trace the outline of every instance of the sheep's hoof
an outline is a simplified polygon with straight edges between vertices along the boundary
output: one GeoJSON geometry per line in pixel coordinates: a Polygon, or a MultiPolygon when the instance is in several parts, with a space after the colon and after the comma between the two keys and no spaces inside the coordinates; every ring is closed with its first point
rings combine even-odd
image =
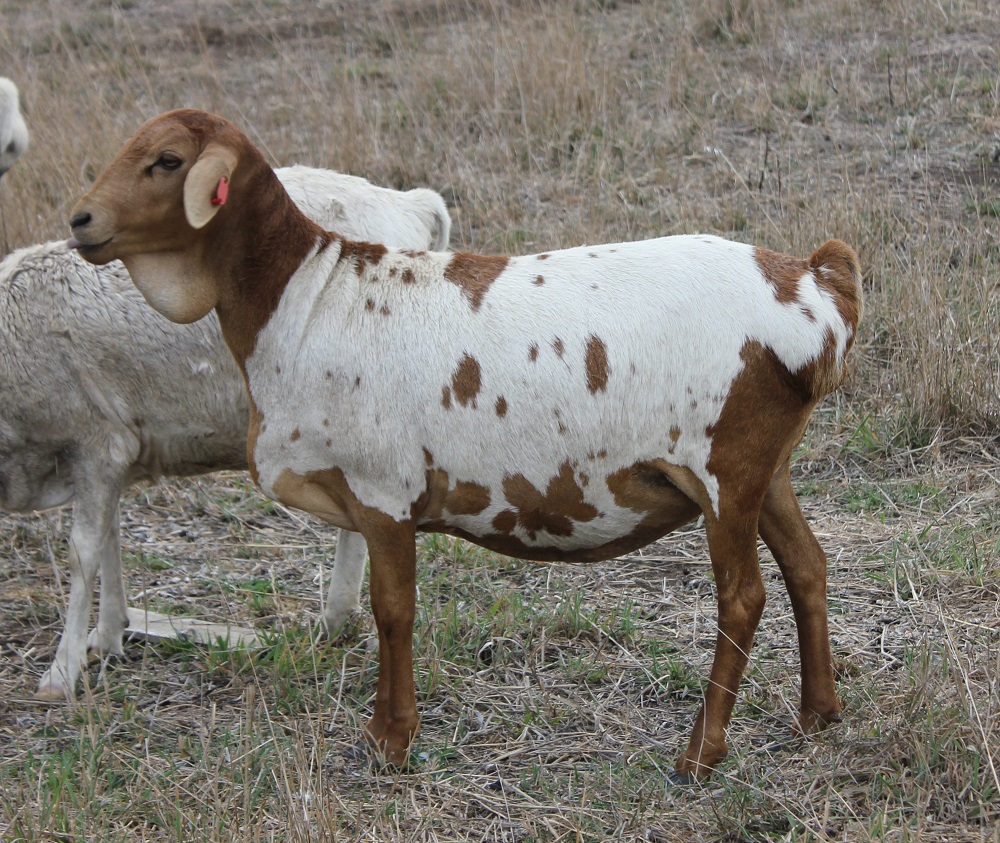
{"type": "Polygon", "coordinates": [[[696,779],[690,772],[680,772],[675,770],[669,773],[667,777],[667,783],[672,787],[682,787],[689,788],[698,783],[696,779]]]}
{"type": "Polygon", "coordinates": [[[368,630],[369,618],[360,608],[335,622],[331,622],[324,618],[320,618],[315,625],[313,639],[315,643],[326,641],[339,645],[348,645],[362,640],[368,630]]]}
{"type": "Polygon", "coordinates": [[[73,699],[73,695],[68,690],[61,686],[50,682],[43,682],[34,695],[35,699],[46,702],[58,702],[73,699]]]}
{"type": "Polygon", "coordinates": [[[374,764],[376,759],[373,754],[371,744],[363,739],[356,742],[343,751],[342,755],[347,761],[365,764],[370,766],[374,764]]]}
{"type": "Polygon", "coordinates": [[[110,625],[113,632],[101,627],[100,624],[89,633],[87,645],[88,652],[101,656],[124,656],[124,637],[127,627],[127,623],[110,625]]]}
{"type": "Polygon", "coordinates": [[[343,757],[348,761],[365,765],[371,768],[406,772],[410,767],[410,758],[408,754],[402,762],[393,761],[386,756],[385,752],[376,746],[372,738],[365,736],[343,752],[343,757]]]}
{"type": "Polygon", "coordinates": [[[812,735],[822,731],[832,725],[842,721],[842,712],[838,707],[824,714],[820,714],[812,711],[801,712],[791,728],[792,733],[799,736],[812,735]]]}

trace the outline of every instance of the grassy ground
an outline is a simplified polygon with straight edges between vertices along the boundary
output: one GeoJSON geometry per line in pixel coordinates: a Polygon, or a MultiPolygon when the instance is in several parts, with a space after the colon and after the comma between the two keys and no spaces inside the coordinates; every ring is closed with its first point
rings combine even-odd
{"type": "Polygon", "coordinates": [[[68,208],[143,119],[180,104],[209,108],[236,120],[280,164],[331,166],[395,187],[432,186],[449,199],[455,248],[515,252],[701,230],[805,255],[831,235],[852,242],[864,261],[868,310],[848,385],[821,407],[794,464],[803,506],[830,558],[830,616],[845,722],[808,742],[785,738],[799,696],[794,626],[775,565],[763,554],[769,601],[731,731],[732,756],[704,787],[672,790],[665,781],[697,710],[714,643],[714,594],[702,533],[694,526],[631,557],[589,567],[532,566],[435,535],[424,539],[415,647],[423,728],[412,771],[394,776],[371,768],[351,751],[374,698],[376,659],[365,623],[319,648],[309,642],[332,530],[261,499],[239,475],[132,490],[123,527],[133,604],[257,626],[270,645],[254,653],[211,647],[128,644],[125,660],[92,666],[79,704],[49,707],[30,699],[60,631],[68,511],[0,519],[0,838],[31,841],[595,841],[1000,841],[1000,583],[998,290],[1000,193],[1000,20],[993,0],[705,0],[697,5],[641,0],[343,0],[306,9],[276,2],[0,2],[0,69],[24,90],[34,146],[0,185],[0,234],[10,248],[67,235],[68,208]]]}

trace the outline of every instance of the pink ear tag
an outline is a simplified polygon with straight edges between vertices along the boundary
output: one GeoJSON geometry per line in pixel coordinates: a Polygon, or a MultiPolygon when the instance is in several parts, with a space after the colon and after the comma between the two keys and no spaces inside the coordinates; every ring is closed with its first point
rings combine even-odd
{"type": "Polygon", "coordinates": [[[215,194],[211,200],[211,204],[216,205],[224,205],[228,197],[229,181],[224,177],[220,177],[215,194]]]}

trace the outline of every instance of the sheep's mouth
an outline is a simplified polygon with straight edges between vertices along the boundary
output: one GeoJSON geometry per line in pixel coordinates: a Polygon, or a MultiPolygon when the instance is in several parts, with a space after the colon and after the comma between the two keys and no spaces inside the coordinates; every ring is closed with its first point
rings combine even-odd
{"type": "Polygon", "coordinates": [[[72,236],[67,242],[67,246],[71,249],[75,249],[80,255],[85,257],[89,255],[94,254],[108,245],[112,242],[113,238],[108,238],[107,240],[97,243],[83,243],[72,236]]]}

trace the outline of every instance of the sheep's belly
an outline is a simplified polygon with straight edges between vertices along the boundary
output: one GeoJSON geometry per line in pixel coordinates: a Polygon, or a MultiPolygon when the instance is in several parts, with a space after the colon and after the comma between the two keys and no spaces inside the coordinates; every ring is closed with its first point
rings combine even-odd
{"type": "Polygon", "coordinates": [[[584,471],[567,461],[545,482],[533,482],[521,474],[506,474],[501,481],[491,484],[449,481],[447,473],[429,472],[427,489],[413,504],[419,530],[450,533],[507,555],[540,560],[567,559],[593,560],[611,557],[636,550],[695,517],[701,509],[689,493],[697,494],[699,485],[690,473],[661,459],[634,463],[609,473],[595,471],[591,462],[584,471]]]}

